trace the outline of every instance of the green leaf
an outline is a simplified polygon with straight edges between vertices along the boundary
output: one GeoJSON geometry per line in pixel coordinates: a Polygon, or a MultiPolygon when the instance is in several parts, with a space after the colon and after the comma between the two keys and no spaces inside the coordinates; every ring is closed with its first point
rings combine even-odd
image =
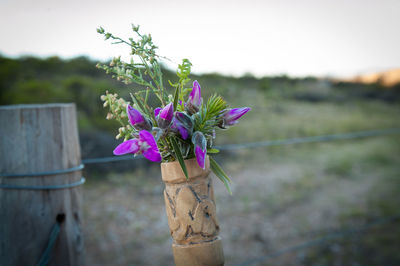
{"type": "Polygon", "coordinates": [[[142,104],[133,93],[130,93],[131,97],[133,101],[140,110],[138,111],[142,111],[140,112],[145,113],[146,110],[142,104]]]}
{"type": "Polygon", "coordinates": [[[232,192],[230,188],[229,183],[231,183],[231,181],[228,176],[227,176],[223,170],[218,164],[211,156],[210,158],[209,156],[211,169],[214,173],[224,184],[231,196],[232,194],[232,192]]]}
{"type": "Polygon", "coordinates": [[[170,141],[173,147],[175,154],[176,158],[181,166],[182,169],[185,175],[187,180],[188,180],[188,175],[185,163],[184,164],[184,160],[177,142],[176,141],[172,136],[170,139],[170,141]]]}
{"type": "Polygon", "coordinates": [[[179,86],[179,83],[172,83],[169,79],[168,81],[170,85],[170,86],[175,87],[179,86]]]}
{"type": "Polygon", "coordinates": [[[179,96],[179,86],[177,86],[175,91],[173,105],[173,110],[176,111],[177,109],[178,102],[179,96]]]}
{"type": "Polygon", "coordinates": [[[221,152],[220,151],[220,150],[213,148],[209,149],[207,149],[207,153],[214,154],[221,152]]]}

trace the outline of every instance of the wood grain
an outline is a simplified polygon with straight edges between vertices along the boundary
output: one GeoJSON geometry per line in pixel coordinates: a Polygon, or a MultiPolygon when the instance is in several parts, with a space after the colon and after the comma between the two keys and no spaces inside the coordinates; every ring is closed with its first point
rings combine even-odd
{"type": "MultiPolygon", "coordinates": [[[[80,187],[56,190],[24,190],[0,189],[0,261],[2,266],[27,265],[36,265],[43,251],[47,244],[49,235],[58,215],[65,215],[65,219],[61,226],[60,234],[54,247],[49,265],[84,265],[84,252],[81,228],[81,213],[80,208],[81,202],[80,187]]],[[[32,173],[71,168],[81,164],[81,159],[76,117],[75,104],[49,104],[47,105],[20,105],[0,107],[0,128],[1,132],[0,149],[0,173],[15,174],[32,173]]],[[[58,185],[80,181],[81,175],[80,171],[66,174],[32,177],[6,177],[0,178],[2,184],[43,186],[44,185],[58,185]]]]}
{"type": "Polygon", "coordinates": [[[216,209],[212,182],[210,174],[209,160],[207,156],[205,169],[200,168],[195,159],[186,160],[185,163],[188,170],[189,180],[186,179],[178,162],[164,163],[161,164],[162,177],[165,184],[164,196],[168,221],[173,242],[173,250],[175,263],[177,266],[186,265],[224,265],[224,258],[221,240],[218,236],[219,230],[219,224],[216,215],[216,209]]]}

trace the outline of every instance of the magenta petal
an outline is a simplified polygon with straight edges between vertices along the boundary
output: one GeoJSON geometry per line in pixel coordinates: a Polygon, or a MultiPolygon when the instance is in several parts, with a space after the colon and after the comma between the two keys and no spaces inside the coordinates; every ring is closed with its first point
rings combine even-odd
{"type": "Polygon", "coordinates": [[[158,108],[154,109],[154,113],[155,117],[157,117],[162,109],[163,108],[157,107],[158,108]]]}
{"type": "Polygon", "coordinates": [[[190,116],[182,112],[175,112],[175,117],[177,121],[190,131],[193,129],[193,121],[190,116]]]}
{"type": "Polygon", "coordinates": [[[155,150],[151,148],[149,148],[149,149],[144,152],[143,151],[143,156],[147,159],[154,162],[160,162],[162,159],[160,154],[158,150],[159,149],[155,150]]]}
{"type": "Polygon", "coordinates": [[[200,85],[196,79],[193,83],[192,91],[191,92],[189,96],[189,102],[196,106],[200,106],[201,104],[202,99],[201,98],[201,89],[200,85]]]}
{"type": "Polygon", "coordinates": [[[174,112],[173,103],[171,102],[162,109],[159,114],[159,117],[168,121],[171,121],[173,117],[174,112]]]}
{"type": "Polygon", "coordinates": [[[180,134],[185,141],[188,138],[189,134],[188,130],[184,127],[183,126],[178,124],[177,127],[180,133],[180,134]]]}
{"type": "Polygon", "coordinates": [[[230,117],[235,118],[233,119],[238,119],[250,110],[252,109],[248,107],[244,107],[242,108],[234,108],[230,110],[229,110],[227,115],[230,117]]]}
{"type": "Polygon", "coordinates": [[[149,160],[156,162],[160,162],[162,158],[159,152],[158,147],[153,135],[149,132],[145,130],[143,130],[139,132],[139,137],[140,141],[147,143],[148,147],[147,150],[143,151],[143,156],[149,160]]]}
{"type": "Polygon", "coordinates": [[[241,117],[246,113],[252,109],[248,107],[244,107],[242,108],[236,108],[228,110],[224,115],[225,121],[227,125],[232,125],[237,123],[237,120],[241,117]]]}
{"type": "Polygon", "coordinates": [[[139,151],[138,140],[136,139],[131,139],[133,140],[128,140],[118,145],[113,151],[114,155],[121,155],[131,153],[135,153],[139,151]]]}
{"type": "Polygon", "coordinates": [[[141,130],[139,133],[139,138],[142,142],[146,142],[152,149],[158,152],[158,147],[155,140],[153,135],[149,132],[145,130],[141,130]]]}
{"type": "Polygon", "coordinates": [[[145,120],[143,116],[139,111],[135,109],[131,106],[128,103],[126,110],[127,108],[127,114],[130,122],[133,127],[136,124],[144,122],[145,120]]]}
{"type": "Polygon", "coordinates": [[[195,151],[196,159],[198,164],[201,168],[205,169],[205,163],[206,149],[203,150],[198,146],[195,147],[195,151]]]}
{"type": "Polygon", "coordinates": [[[207,142],[207,140],[202,132],[198,131],[197,131],[193,133],[192,138],[192,143],[196,146],[194,147],[199,146],[202,150],[206,150],[207,142]]]}
{"type": "Polygon", "coordinates": [[[173,118],[172,122],[170,126],[171,130],[173,130],[177,129],[177,124],[180,122],[175,119],[177,118],[173,118]]]}

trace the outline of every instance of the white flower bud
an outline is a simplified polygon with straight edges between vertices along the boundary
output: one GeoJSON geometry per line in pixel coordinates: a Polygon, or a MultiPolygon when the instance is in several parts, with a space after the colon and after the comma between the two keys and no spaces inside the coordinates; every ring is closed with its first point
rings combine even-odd
{"type": "Polygon", "coordinates": [[[106,117],[107,120],[109,120],[113,118],[114,117],[112,113],[108,113],[106,117]]]}

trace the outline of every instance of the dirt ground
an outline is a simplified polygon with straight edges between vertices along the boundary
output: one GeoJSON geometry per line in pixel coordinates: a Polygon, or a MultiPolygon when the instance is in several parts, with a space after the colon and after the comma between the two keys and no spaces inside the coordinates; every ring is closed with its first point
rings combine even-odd
{"type": "MultiPolygon", "coordinates": [[[[325,244],[283,254],[274,258],[263,257],[276,251],[347,228],[358,228],[377,218],[392,216],[399,212],[397,208],[400,203],[400,170],[399,137],[379,137],[352,141],[341,141],[336,143],[304,144],[281,147],[244,150],[216,158],[224,167],[233,180],[233,196],[229,195],[220,181],[214,178],[218,217],[221,228],[226,265],[399,265],[400,259],[391,248],[400,246],[400,235],[398,230],[399,220],[361,233],[329,241],[325,244]],[[364,259],[369,256],[370,263],[364,259]]],[[[173,265],[171,242],[162,194],[163,187],[158,166],[148,168],[139,168],[123,174],[110,174],[102,178],[91,178],[84,188],[84,229],[87,265],[173,265]]]]}

